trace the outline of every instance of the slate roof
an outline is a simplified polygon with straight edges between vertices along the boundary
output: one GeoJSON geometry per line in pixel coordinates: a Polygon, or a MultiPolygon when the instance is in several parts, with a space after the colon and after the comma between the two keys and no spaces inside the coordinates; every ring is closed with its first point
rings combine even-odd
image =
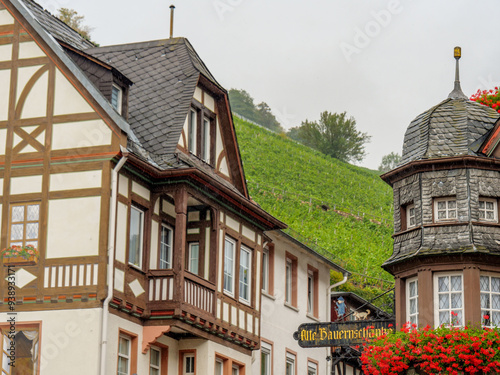
{"type": "Polygon", "coordinates": [[[471,155],[476,156],[479,146],[492,128],[499,116],[495,110],[467,99],[454,97],[447,99],[423,113],[411,122],[405,134],[403,148],[402,158],[400,166],[416,160],[471,155]]]}
{"type": "Polygon", "coordinates": [[[96,47],[93,43],[85,39],[77,32],[45,10],[38,4],[31,0],[20,0],[27,8],[42,27],[55,38],[60,40],[78,49],[83,50],[89,48],[96,47]]]}
{"type": "Polygon", "coordinates": [[[186,38],[171,38],[171,39],[86,49],[85,52],[115,67],[135,83],[129,91],[129,124],[146,150],[157,155],[166,155],[174,153],[183,127],[200,74],[204,76],[224,91],[202,62],[186,38]]]}

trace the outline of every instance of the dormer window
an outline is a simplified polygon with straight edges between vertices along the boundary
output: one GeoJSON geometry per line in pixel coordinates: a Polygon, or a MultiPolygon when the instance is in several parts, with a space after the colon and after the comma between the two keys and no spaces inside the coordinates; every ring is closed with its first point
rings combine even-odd
{"type": "Polygon", "coordinates": [[[436,198],[434,201],[434,216],[435,222],[450,221],[457,221],[457,205],[455,197],[449,197],[447,198],[436,198]]]}
{"type": "Polygon", "coordinates": [[[479,198],[479,221],[498,222],[497,205],[497,200],[489,198],[479,198]]]}
{"type": "Polygon", "coordinates": [[[111,104],[114,109],[120,114],[122,114],[122,105],[123,91],[118,85],[114,84],[112,86],[111,104]]]}
{"type": "Polygon", "coordinates": [[[215,114],[195,101],[193,101],[193,105],[190,110],[188,117],[187,132],[187,148],[189,152],[205,162],[212,165],[214,162],[214,156],[212,155],[213,141],[215,137],[215,114]]]}

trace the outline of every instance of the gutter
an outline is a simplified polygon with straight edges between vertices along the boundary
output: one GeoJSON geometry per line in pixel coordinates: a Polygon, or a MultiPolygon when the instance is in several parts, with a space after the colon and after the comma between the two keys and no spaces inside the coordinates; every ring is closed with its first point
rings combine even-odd
{"type": "Polygon", "coordinates": [[[122,147],[122,156],[112,171],[111,182],[110,219],[109,217],[108,240],[107,289],[107,296],[103,303],[102,314],[101,337],[100,375],[105,375],[106,356],[107,346],[107,335],[109,311],[109,304],[112,298],[113,293],[114,269],[115,247],[116,222],[117,200],[117,191],[118,173],[127,160],[128,158],[128,153],[122,147]]]}
{"type": "MultiPolygon", "coordinates": [[[[346,271],[342,280],[334,284],[329,286],[327,290],[327,313],[326,317],[329,322],[331,321],[331,294],[333,289],[346,283],[349,275],[346,271]]],[[[332,368],[331,347],[327,347],[326,350],[327,365],[326,368],[326,375],[329,375],[333,373],[332,368]],[[330,358],[330,360],[327,359],[330,358]]]]}

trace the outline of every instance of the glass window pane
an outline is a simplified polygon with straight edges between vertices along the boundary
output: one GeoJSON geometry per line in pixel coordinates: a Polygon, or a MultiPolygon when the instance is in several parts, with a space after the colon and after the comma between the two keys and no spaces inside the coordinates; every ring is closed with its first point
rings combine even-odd
{"type": "Polygon", "coordinates": [[[462,280],[461,276],[451,276],[451,290],[454,291],[461,291],[462,289],[462,280]]]}
{"type": "Polygon", "coordinates": [[[481,308],[490,308],[490,303],[489,294],[481,293],[480,298],[481,304],[481,308]]]}
{"type": "Polygon", "coordinates": [[[446,212],[444,211],[438,211],[438,219],[445,219],[446,217],[446,212]]]}
{"type": "Polygon", "coordinates": [[[445,292],[449,290],[449,282],[448,277],[439,277],[438,280],[438,288],[439,292],[445,292]]]}
{"type": "Polygon", "coordinates": [[[143,216],[143,212],[133,207],[132,206],[130,217],[129,252],[129,263],[139,266],[141,265],[142,236],[143,216]]]}
{"type": "Polygon", "coordinates": [[[494,207],[493,202],[489,201],[487,201],[486,204],[486,209],[489,210],[493,210],[494,207]]]}
{"type": "Polygon", "coordinates": [[[462,306],[462,295],[458,293],[452,293],[451,296],[451,307],[455,309],[456,308],[461,308],[462,306]]]}
{"type": "Polygon", "coordinates": [[[40,205],[36,204],[37,205],[28,205],[27,208],[27,220],[30,221],[38,221],[39,219],[39,211],[40,205]]]}
{"type": "Polygon", "coordinates": [[[452,210],[448,212],[448,218],[456,218],[456,210],[452,210]]]}
{"type": "Polygon", "coordinates": [[[233,278],[234,266],[233,262],[234,258],[234,244],[230,241],[226,239],[225,244],[224,267],[224,290],[230,293],[233,293],[233,278]]]}
{"type": "Polygon", "coordinates": [[[447,294],[441,294],[443,295],[439,295],[439,308],[442,309],[449,309],[449,295],[447,294]]]}
{"type": "Polygon", "coordinates": [[[492,305],[491,307],[496,310],[500,310],[500,295],[496,294],[492,294],[492,305]]]}
{"type": "Polygon", "coordinates": [[[489,285],[489,277],[483,276],[481,276],[480,279],[480,290],[483,291],[488,291],[490,290],[489,285]]]}
{"type": "Polygon", "coordinates": [[[37,239],[38,237],[38,223],[28,223],[26,226],[26,239],[37,239]]]}
{"type": "Polygon", "coordinates": [[[448,202],[448,209],[452,210],[456,208],[456,202],[455,200],[446,201],[448,202]]]}
{"type": "Polygon", "coordinates": [[[445,210],[446,208],[446,203],[443,201],[439,201],[438,204],[438,210],[445,210]]]}
{"type": "Polygon", "coordinates": [[[14,224],[12,225],[11,226],[11,241],[20,240],[22,240],[24,236],[24,224],[14,224]]]}
{"type": "Polygon", "coordinates": [[[410,302],[410,314],[415,314],[417,311],[417,306],[416,301],[417,303],[416,299],[411,299],[410,302]]]}
{"type": "Polygon", "coordinates": [[[500,293],[500,278],[492,277],[491,280],[491,287],[492,291],[496,293],[500,293]]]}
{"type": "Polygon", "coordinates": [[[450,322],[450,316],[448,312],[446,311],[442,312],[439,312],[439,325],[445,324],[449,324],[450,322]]]}
{"type": "Polygon", "coordinates": [[[12,222],[19,222],[24,221],[24,206],[13,206],[12,209],[12,222]]]}
{"type": "Polygon", "coordinates": [[[189,245],[189,261],[188,266],[189,271],[193,273],[198,274],[199,268],[199,244],[195,243],[193,243],[189,245]]]}

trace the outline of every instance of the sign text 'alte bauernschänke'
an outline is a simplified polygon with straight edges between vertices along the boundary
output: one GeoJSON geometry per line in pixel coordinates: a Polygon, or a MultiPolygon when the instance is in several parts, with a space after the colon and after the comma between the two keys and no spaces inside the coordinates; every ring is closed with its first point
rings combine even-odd
{"type": "Polygon", "coordinates": [[[298,340],[299,347],[319,347],[342,346],[347,346],[361,344],[367,339],[377,337],[392,332],[394,325],[394,320],[383,320],[379,321],[357,321],[334,323],[311,323],[301,324],[298,329],[294,334],[294,339],[298,340]]]}

